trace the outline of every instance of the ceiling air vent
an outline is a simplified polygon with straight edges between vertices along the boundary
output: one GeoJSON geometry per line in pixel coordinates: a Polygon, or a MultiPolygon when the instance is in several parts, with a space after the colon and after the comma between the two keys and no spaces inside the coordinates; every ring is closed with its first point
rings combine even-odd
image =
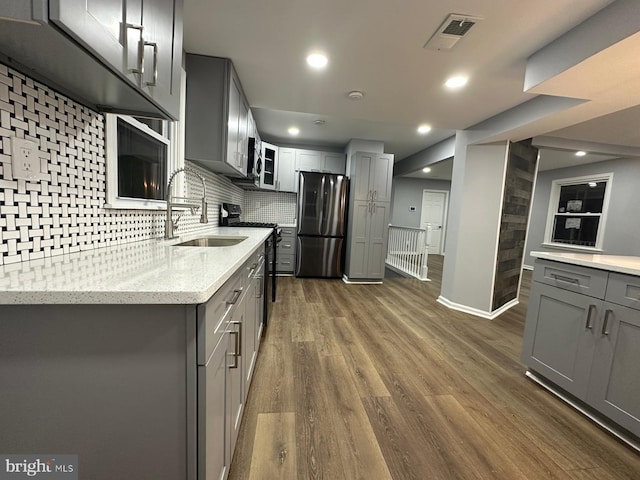
{"type": "Polygon", "coordinates": [[[444,51],[451,50],[458,42],[478,21],[482,20],[481,17],[457,14],[450,14],[434,34],[423,47],[427,49],[444,51]]]}

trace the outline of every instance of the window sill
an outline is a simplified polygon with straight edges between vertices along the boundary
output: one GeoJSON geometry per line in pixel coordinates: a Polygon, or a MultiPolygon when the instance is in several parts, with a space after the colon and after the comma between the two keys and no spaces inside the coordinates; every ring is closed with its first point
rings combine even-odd
{"type": "Polygon", "coordinates": [[[547,242],[543,242],[542,246],[549,248],[564,250],[576,251],[596,253],[601,253],[605,250],[595,247],[587,247],[565,244],[551,243],[547,242]]]}
{"type": "Polygon", "coordinates": [[[116,198],[111,202],[104,204],[104,209],[116,209],[139,210],[166,210],[166,201],[154,200],[128,199],[126,198],[116,198]]]}

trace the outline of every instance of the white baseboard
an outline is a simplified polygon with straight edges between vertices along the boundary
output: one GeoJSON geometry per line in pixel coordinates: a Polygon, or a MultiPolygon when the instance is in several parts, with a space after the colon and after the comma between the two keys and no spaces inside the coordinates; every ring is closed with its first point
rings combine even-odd
{"type": "Polygon", "coordinates": [[[376,280],[351,280],[347,277],[346,273],[342,278],[343,282],[347,284],[366,284],[379,285],[383,284],[383,280],[374,281],[376,280]]]}
{"type": "Polygon", "coordinates": [[[512,300],[498,309],[492,312],[482,310],[453,302],[442,296],[438,296],[437,302],[449,308],[486,319],[492,320],[519,303],[517,299],[512,300]]]}

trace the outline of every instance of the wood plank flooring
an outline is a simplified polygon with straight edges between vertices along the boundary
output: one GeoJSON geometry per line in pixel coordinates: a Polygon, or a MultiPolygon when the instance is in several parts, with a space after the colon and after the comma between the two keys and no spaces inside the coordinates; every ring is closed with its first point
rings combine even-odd
{"type": "Polygon", "coordinates": [[[279,278],[279,291],[262,344],[229,477],[234,480],[315,479],[343,480],[476,479],[563,479],[636,480],[640,478],[640,456],[528,379],[519,358],[531,274],[525,271],[520,304],[491,322],[447,309],[436,302],[440,289],[442,257],[432,255],[429,262],[430,283],[404,278],[385,279],[384,285],[347,285],[338,280],[279,278]]]}

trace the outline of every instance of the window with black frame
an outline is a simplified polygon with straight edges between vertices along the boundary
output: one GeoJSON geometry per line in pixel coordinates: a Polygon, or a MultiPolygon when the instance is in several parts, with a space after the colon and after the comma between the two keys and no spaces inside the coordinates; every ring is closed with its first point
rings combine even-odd
{"type": "Polygon", "coordinates": [[[557,180],[552,183],[551,199],[546,239],[546,243],[593,249],[601,249],[604,222],[606,215],[611,178],[611,173],[595,177],[557,180]]]}

